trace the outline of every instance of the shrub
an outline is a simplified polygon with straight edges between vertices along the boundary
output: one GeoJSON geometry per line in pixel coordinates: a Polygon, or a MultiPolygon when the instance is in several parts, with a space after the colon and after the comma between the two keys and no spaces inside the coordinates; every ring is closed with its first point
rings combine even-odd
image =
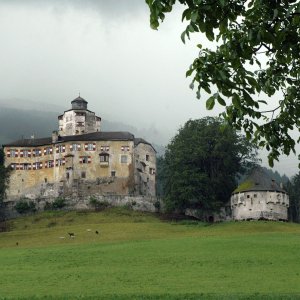
{"type": "Polygon", "coordinates": [[[57,198],[56,198],[52,204],[52,209],[55,210],[60,209],[66,206],[66,202],[64,198],[59,197],[57,198]]]}
{"type": "Polygon", "coordinates": [[[57,198],[51,203],[47,201],[46,202],[44,208],[44,210],[58,210],[66,206],[66,200],[63,198],[59,197],[57,198]]]}
{"type": "Polygon", "coordinates": [[[105,209],[105,208],[109,207],[109,203],[106,201],[100,201],[98,200],[94,197],[90,197],[89,203],[96,211],[100,211],[105,209]]]}
{"type": "Polygon", "coordinates": [[[154,206],[157,212],[158,211],[159,213],[161,206],[161,204],[159,200],[158,200],[154,202],[154,206]]]}
{"type": "Polygon", "coordinates": [[[20,201],[16,203],[15,207],[14,207],[18,213],[23,214],[31,212],[35,212],[36,210],[36,204],[32,201],[28,201],[25,199],[21,199],[20,201]]]}

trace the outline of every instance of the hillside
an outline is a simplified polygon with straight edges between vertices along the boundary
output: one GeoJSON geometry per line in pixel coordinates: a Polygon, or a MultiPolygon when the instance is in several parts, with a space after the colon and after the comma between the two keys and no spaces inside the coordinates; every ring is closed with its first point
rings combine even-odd
{"type": "Polygon", "coordinates": [[[209,225],[192,221],[170,222],[162,221],[155,215],[139,213],[119,208],[115,208],[101,212],[47,212],[7,222],[11,230],[0,234],[0,255],[1,273],[0,298],[13,299],[38,299],[46,297],[52,299],[203,299],[300,299],[300,246],[299,242],[300,226],[296,224],[267,222],[248,222],[224,223],[209,225]],[[69,237],[68,232],[75,233],[74,239],[69,237]]]}

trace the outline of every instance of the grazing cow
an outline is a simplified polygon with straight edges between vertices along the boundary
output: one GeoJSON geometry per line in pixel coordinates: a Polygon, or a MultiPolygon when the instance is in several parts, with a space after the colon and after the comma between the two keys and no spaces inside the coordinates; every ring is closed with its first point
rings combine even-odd
{"type": "Polygon", "coordinates": [[[74,238],[75,236],[75,234],[73,233],[68,233],[68,234],[70,238],[74,238]]]}
{"type": "Polygon", "coordinates": [[[20,245],[18,244],[20,243],[16,242],[16,246],[20,245]]]}
{"type": "Polygon", "coordinates": [[[96,230],[95,233],[98,234],[100,233],[96,230]]]}

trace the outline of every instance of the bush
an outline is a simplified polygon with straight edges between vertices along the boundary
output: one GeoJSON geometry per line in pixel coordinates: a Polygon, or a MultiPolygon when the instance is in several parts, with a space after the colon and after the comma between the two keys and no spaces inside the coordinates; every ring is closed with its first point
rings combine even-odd
{"type": "Polygon", "coordinates": [[[35,212],[36,210],[36,204],[32,201],[28,201],[25,199],[21,199],[20,201],[16,203],[15,207],[14,207],[18,213],[23,214],[31,212],[35,212]]]}
{"type": "Polygon", "coordinates": [[[158,200],[154,202],[154,206],[157,212],[158,211],[159,213],[161,206],[161,204],[159,200],[158,200]]]}
{"type": "Polygon", "coordinates": [[[66,206],[66,200],[63,198],[59,197],[57,198],[51,203],[50,203],[46,201],[44,208],[44,210],[58,210],[66,206]]]}
{"type": "Polygon", "coordinates": [[[96,211],[100,211],[105,209],[105,208],[109,207],[109,203],[106,201],[100,201],[98,200],[94,197],[90,197],[89,203],[96,211]]]}
{"type": "Polygon", "coordinates": [[[60,209],[66,206],[66,202],[64,198],[63,198],[57,197],[59,198],[56,198],[52,204],[52,209],[55,210],[60,209]]]}

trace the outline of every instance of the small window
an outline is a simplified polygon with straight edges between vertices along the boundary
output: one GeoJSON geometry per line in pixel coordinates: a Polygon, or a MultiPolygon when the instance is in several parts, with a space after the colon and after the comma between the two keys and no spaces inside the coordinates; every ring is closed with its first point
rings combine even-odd
{"type": "Polygon", "coordinates": [[[72,144],[71,148],[73,152],[74,151],[79,151],[80,149],[80,144],[72,144]]]}
{"type": "Polygon", "coordinates": [[[59,153],[63,153],[64,151],[64,146],[63,145],[59,145],[58,147],[58,151],[59,153]]]}
{"type": "Polygon", "coordinates": [[[24,150],[23,153],[23,157],[29,157],[29,150],[24,150]]]}
{"type": "Polygon", "coordinates": [[[257,194],[254,194],[254,198],[257,198],[257,194]]]}
{"type": "Polygon", "coordinates": [[[126,152],[130,151],[129,150],[129,146],[122,146],[121,149],[121,151],[126,152]]]}
{"type": "Polygon", "coordinates": [[[116,175],[116,171],[111,171],[111,177],[115,177],[116,175]]]}
{"type": "Polygon", "coordinates": [[[64,159],[57,159],[57,166],[63,166],[65,163],[64,159]]]}
{"type": "Polygon", "coordinates": [[[81,178],[86,178],[86,172],[81,172],[81,178]]]}
{"type": "Polygon", "coordinates": [[[87,164],[88,162],[88,156],[83,156],[82,159],[82,163],[87,164]]]}
{"type": "Polygon", "coordinates": [[[46,147],[48,148],[45,148],[44,154],[46,155],[50,155],[52,152],[52,148],[50,147],[46,147]]]}
{"type": "Polygon", "coordinates": [[[155,169],[153,168],[149,168],[149,173],[152,175],[156,174],[155,173],[155,169]]]}
{"type": "Polygon", "coordinates": [[[29,164],[28,163],[24,163],[23,168],[25,170],[29,170],[29,164]]]}
{"type": "Polygon", "coordinates": [[[87,146],[87,150],[89,151],[93,151],[94,149],[94,147],[92,143],[89,143],[87,146]]]}
{"type": "Polygon", "coordinates": [[[44,178],[44,182],[47,183],[47,178],[44,178]]]}
{"type": "Polygon", "coordinates": [[[70,175],[68,171],[66,174],[66,178],[69,179],[70,177],[70,175]]]}
{"type": "Polygon", "coordinates": [[[149,161],[149,155],[146,155],[146,161],[149,161]]]}
{"type": "Polygon", "coordinates": [[[100,154],[99,158],[100,156],[100,162],[109,162],[109,155],[105,153],[101,154],[100,154]]]}
{"type": "Polygon", "coordinates": [[[121,155],[121,163],[127,163],[127,159],[128,161],[127,156],[127,155],[121,155]]]}
{"type": "Polygon", "coordinates": [[[101,146],[100,149],[102,151],[104,151],[108,152],[110,148],[109,146],[101,146]]]}
{"type": "Polygon", "coordinates": [[[33,152],[34,156],[39,156],[40,154],[40,150],[38,149],[33,149],[33,152]]]}
{"type": "Polygon", "coordinates": [[[54,165],[54,161],[53,160],[49,160],[48,162],[47,160],[47,166],[48,168],[52,168],[54,165]]]}
{"type": "Polygon", "coordinates": [[[36,169],[42,169],[42,163],[38,162],[36,162],[33,164],[33,168],[36,169]]]}
{"type": "Polygon", "coordinates": [[[9,166],[11,166],[11,169],[16,170],[17,166],[17,164],[13,163],[9,166]]]}
{"type": "Polygon", "coordinates": [[[10,152],[10,156],[13,157],[17,157],[17,150],[13,149],[11,149],[10,152]]]}
{"type": "Polygon", "coordinates": [[[247,198],[250,198],[250,195],[247,195],[247,198]]]}

